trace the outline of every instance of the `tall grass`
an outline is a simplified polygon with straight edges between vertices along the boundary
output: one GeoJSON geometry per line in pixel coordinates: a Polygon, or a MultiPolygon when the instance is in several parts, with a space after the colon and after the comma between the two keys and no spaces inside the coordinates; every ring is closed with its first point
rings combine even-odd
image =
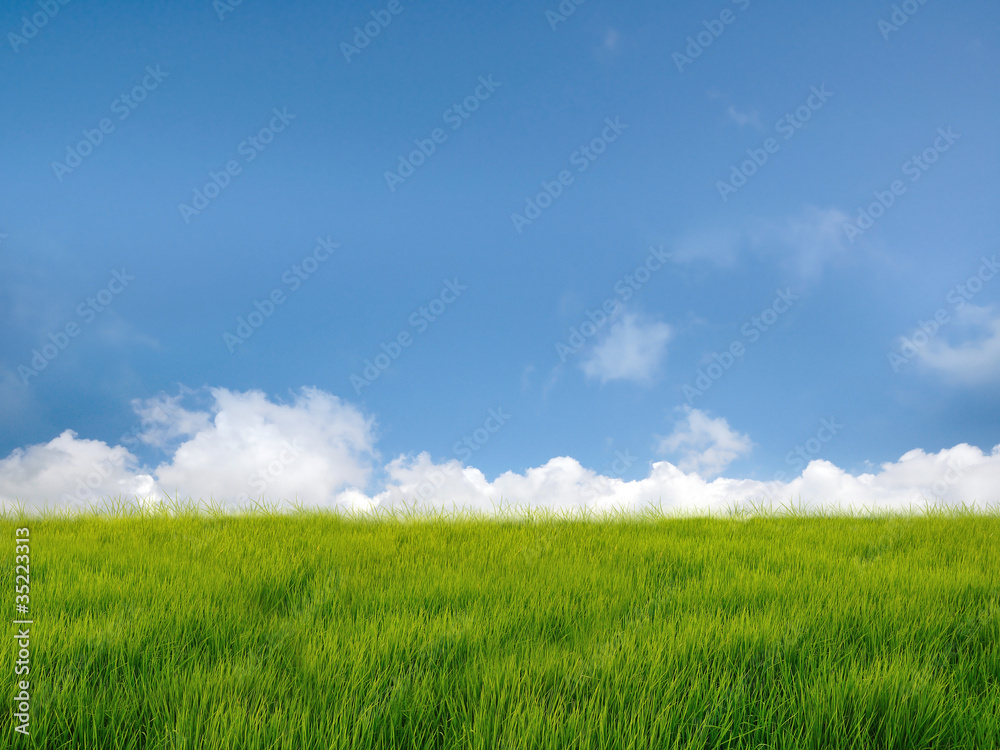
{"type": "MultiPolygon", "coordinates": [[[[110,512],[0,520],[11,554],[16,525],[31,528],[32,736],[26,743],[14,732],[11,707],[2,712],[0,745],[48,748],[904,748],[1000,748],[1000,513],[932,509],[904,514],[812,514],[795,508],[734,510],[719,517],[609,514],[584,518],[529,512],[484,516],[404,513],[345,516],[302,511],[231,514],[115,505],[110,512]]],[[[0,570],[0,589],[14,599],[12,563],[0,570]]],[[[0,669],[13,683],[13,648],[5,648],[0,669]]]]}

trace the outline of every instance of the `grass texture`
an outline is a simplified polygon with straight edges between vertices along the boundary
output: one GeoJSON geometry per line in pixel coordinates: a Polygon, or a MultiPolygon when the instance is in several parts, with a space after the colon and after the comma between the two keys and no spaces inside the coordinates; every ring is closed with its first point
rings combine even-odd
{"type": "MultiPolygon", "coordinates": [[[[877,515],[734,512],[720,516],[606,515],[595,518],[535,514],[498,516],[405,514],[350,516],[315,512],[230,514],[136,508],[71,516],[0,519],[11,562],[0,573],[0,590],[14,594],[14,529],[28,526],[31,540],[31,736],[15,734],[11,701],[0,715],[0,746],[51,748],[367,749],[450,748],[675,748],[902,749],[1000,747],[1000,514],[959,510],[877,515]]],[[[14,695],[14,626],[10,624],[0,667],[14,695]]]]}

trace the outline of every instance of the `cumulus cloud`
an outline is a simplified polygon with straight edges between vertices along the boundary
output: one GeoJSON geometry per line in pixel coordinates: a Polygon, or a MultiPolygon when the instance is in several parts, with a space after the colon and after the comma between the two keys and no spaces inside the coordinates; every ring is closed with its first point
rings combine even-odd
{"type": "Polygon", "coordinates": [[[684,418],[670,435],[660,439],[657,451],[662,454],[677,454],[682,457],[677,466],[684,471],[707,477],[718,475],[733,461],[749,453],[752,447],[750,437],[733,430],[724,418],[711,418],[703,411],[686,406],[683,410],[684,418]]]}
{"type": "Polygon", "coordinates": [[[153,469],[139,467],[137,458],[123,446],[111,447],[102,441],[78,439],[70,430],[49,443],[18,450],[0,462],[0,503],[80,507],[122,494],[160,499],[166,496],[243,507],[262,499],[268,502],[299,499],[317,505],[331,504],[342,491],[367,488],[376,458],[373,420],[334,396],[314,388],[302,388],[289,404],[276,403],[257,390],[241,393],[221,388],[209,389],[210,403],[206,410],[189,410],[179,400],[193,391],[187,390],[177,397],[161,396],[132,404],[144,427],[132,440],[171,450],[170,457],[153,469]]]}
{"type": "Polygon", "coordinates": [[[178,446],[170,460],[159,465],[155,472],[158,485],[167,493],[185,496],[247,501],[263,497],[292,499],[307,497],[322,503],[329,502],[338,491],[351,487],[362,488],[368,484],[375,455],[373,421],[339,398],[314,388],[303,388],[289,405],[272,402],[260,391],[238,393],[219,388],[210,390],[214,400],[211,417],[197,418],[186,412],[178,412],[176,419],[182,422],[190,437],[178,446]]]}
{"type": "Polygon", "coordinates": [[[155,484],[152,477],[138,469],[138,459],[122,446],[111,447],[102,441],[79,439],[74,431],[67,430],[47,443],[18,449],[0,461],[0,505],[15,507],[62,509],[81,509],[100,498],[118,497],[143,498],[155,492],[155,484]]]}
{"type": "Polygon", "coordinates": [[[666,345],[672,334],[670,326],[664,323],[644,320],[634,313],[627,313],[612,323],[605,337],[592,348],[586,358],[581,362],[581,366],[588,377],[601,380],[602,384],[614,380],[629,380],[641,383],[649,383],[658,369],[666,351],[666,345]]]}
{"type": "Polygon", "coordinates": [[[779,506],[791,502],[813,508],[868,510],[921,508],[925,502],[986,506],[1000,503],[1000,444],[989,453],[965,444],[935,453],[913,450],[875,472],[853,475],[827,461],[813,460],[798,478],[783,482],[707,476],[749,450],[749,440],[721,420],[690,409],[674,434],[665,438],[666,448],[683,453],[678,465],[663,460],[652,463],[645,478],[630,480],[597,474],[570,457],[558,457],[522,473],[506,472],[491,481],[478,469],[452,461],[436,465],[426,453],[397,457],[386,464],[378,487],[370,487],[376,455],[373,421],[355,407],[316,388],[299,390],[290,403],[277,403],[256,390],[244,393],[212,388],[204,419],[182,414],[172,432],[182,436],[170,457],[153,470],[140,466],[137,458],[125,448],[82,438],[67,430],[48,443],[16,450],[0,462],[0,504],[7,510],[21,505],[30,512],[44,508],[82,507],[118,495],[156,500],[176,491],[181,500],[214,501],[226,508],[246,508],[259,497],[288,510],[287,500],[309,507],[370,510],[407,507],[420,510],[471,510],[490,513],[500,508],[538,508],[564,512],[616,510],[641,511],[655,505],[667,512],[714,512],[757,504],[779,506]]]}
{"type": "Polygon", "coordinates": [[[469,509],[488,513],[499,507],[542,508],[562,512],[621,510],[640,512],[652,506],[668,512],[722,512],[733,508],[797,506],[815,510],[851,510],[855,512],[922,509],[927,503],[956,507],[963,505],[985,508],[1000,502],[1000,444],[988,455],[975,447],[963,444],[931,455],[919,450],[910,451],[895,462],[883,464],[879,472],[853,476],[824,459],[811,462],[799,477],[788,482],[726,478],[706,479],[666,461],[652,463],[648,477],[630,481],[596,474],[569,457],[559,457],[521,474],[506,472],[490,483],[479,470],[460,466],[456,461],[435,466],[426,455],[396,459],[390,472],[390,487],[371,499],[371,508],[417,508],[454,510],[469,509]]]}
{"type": "Polygon", "coordinates": [[[968,337],[961,343],[952,346],[940,333],[917,351],[923,365],[957,383],[972,385],[995,382],[1000,378],[1000,317],[989,307],[966,305],[956,313],[956,322],[968,337]]]}

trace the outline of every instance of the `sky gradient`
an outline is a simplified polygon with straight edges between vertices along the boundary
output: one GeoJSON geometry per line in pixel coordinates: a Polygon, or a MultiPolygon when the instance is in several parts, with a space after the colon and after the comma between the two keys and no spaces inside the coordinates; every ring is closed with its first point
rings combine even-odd
{"type": "Polygon", "coordinates": [[[686,3],[514,2],[491,7],[454,2],[125,2],[15,0],[0,9],[0,132],[0,501],[58,505],[125,492],[235,499],[262,496],[321,504],[389,504],[418,493],[430,503],[498,500],[563,506],[654,501],[707,508],[747,498],[889,504],[934,497],[950,502],[1000,502],[1000,285],[997,267],[1000,181],[1000,7],[984,2],[769,4],[743,0],[686,3]]]}

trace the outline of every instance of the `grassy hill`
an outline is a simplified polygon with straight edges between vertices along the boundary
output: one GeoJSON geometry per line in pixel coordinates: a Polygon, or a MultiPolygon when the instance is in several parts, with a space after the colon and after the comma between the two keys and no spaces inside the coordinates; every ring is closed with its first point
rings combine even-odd
{"type": "MultiPolygon", "coordinates": [[[[119,510],[109,513],[0,520],[13,561],[15,527],[30,529],[31,715],[29,739],[16,733],[11,702],[0,718],[0,744],[6,747],[83,748],[765,748],[1000,748],[1000,515],[948,512],[871,516],[744,513],[720,517],[608,516],[586,520],[563,517],[351,517],[317,513],[220,515],[119,510]]],[[[13,695],[16,648],[5,648],[0,656],[13,695]]],[[[14,563],[0,572],[2,588],[14,602],[14,563]]]]}

